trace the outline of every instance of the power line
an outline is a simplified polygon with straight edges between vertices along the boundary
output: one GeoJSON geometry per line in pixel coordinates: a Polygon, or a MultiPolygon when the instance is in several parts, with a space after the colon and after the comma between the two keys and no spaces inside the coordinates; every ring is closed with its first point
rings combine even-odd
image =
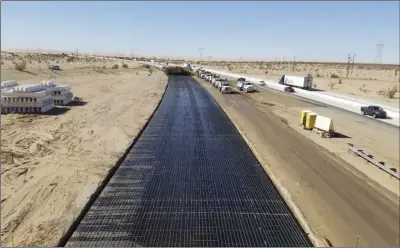
{"type": "Polygon", "coordinates": [[[375,63],[381,64],[382,62],[383,53],[382,52],[384,45],[385,44],[377,44],[376,47],[377,53],[375,59],[375,63]]]}

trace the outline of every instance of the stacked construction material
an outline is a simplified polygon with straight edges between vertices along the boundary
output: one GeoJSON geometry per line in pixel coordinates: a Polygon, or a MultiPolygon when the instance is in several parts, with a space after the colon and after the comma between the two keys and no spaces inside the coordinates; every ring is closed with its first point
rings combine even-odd
{"type": "Polygon", "coordinates": [[[50,93],[43,85],[39,84],[28,84],[24,85],[17,85],[8,87],[1,90],[1,113],[43,113],[48,111],[55,107],[50,93]]]}
{"type": "Polygon", "coordinates": [[[73,95],[71,91],[70,92],[71,87],[70,86],[65,84],[61,85],[56,85],[53,80],[46,80],[41,82],[41,84],[45,86],[47,90],[49,90],[50,91],[54,101],[55,106],[56,105],[66,105],[72,101],[73,95]]]}
{"type": "Polygon", "coordinates": [[[10,88],[18,85],[18,83],[14,80],[11,80],[7,81],[2,81],[1,84],[1,90],[10,88]]]}

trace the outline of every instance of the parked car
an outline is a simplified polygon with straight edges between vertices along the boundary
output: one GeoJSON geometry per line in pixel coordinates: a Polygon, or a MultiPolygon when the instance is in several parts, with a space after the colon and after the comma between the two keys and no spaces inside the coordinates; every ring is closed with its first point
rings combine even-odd
{"type": "Polygon", "coordinates": [[[291,93],[295,92],[293,88],[294,87],[289,86],[287,87],[285,87],[284,90],[286,92],[291,93]]]}
{"type": "Polygon", "coordinates": [[[58,66],[56,65],[54,65],[49,68],[52,70],[56,70],[61,71],[61,68],[58,66]]]}
{"type": "Polygon", "coordinates": [[[265,86],[265,81],[259,81],[258,84],[260,86],[265,86]]]}
{"type": "Polygon", "coordinates": [[[363,115],[369,115],[374,117],[375,118],[381,118],[385,119],[387,117],[387,113],[381,107],[377,106],[363,106],[365,107],[361,107],[361,111],[363,115]]]}

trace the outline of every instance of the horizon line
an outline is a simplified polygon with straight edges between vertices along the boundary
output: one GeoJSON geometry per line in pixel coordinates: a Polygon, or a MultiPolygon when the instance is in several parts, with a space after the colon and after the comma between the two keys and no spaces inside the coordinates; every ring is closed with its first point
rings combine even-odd
{"type": "MultiPolygon", "coordinates": [[[[195,58],[194,57],[186,56],[154,55],[147,55],[136,53],[131,53],[127,52],[123,53],[119,52],[93,52],[79,51],[78,49],[78,55],[93,56],[93,55],[98,56],[127,57],[125,58],[140,57],[156,59],[162,59],[185,60],[200,62],[240,62],[244,63],[247,62],[265,62],[288,63],[294,63],[292,62],[301,63],[319,63],[324,64],[328,63],[339,64],[347,64],[349,61],[340,61],[318,60],[295,60],[267,59],[244,59],[241,55],[239,59],[230,58],[212,58],[211,60],[195,58]]],[[[77,51],[57,49],[33,48],[1,48],[1,52],[18,53],[40,53],[55,54],[60,53],[75,54],[77,51]]],[[[394,66],[396,65],[400,66],[400,63],[386,63],[364,62],[355,62],[354,65],[361,65],[359,64],[368,65],[394,66]]],[[[283,56],[280,58],[284,58],[287,56],[283,56]]],[[[294,55],[293,58],[297,58],[294,55]]]]}

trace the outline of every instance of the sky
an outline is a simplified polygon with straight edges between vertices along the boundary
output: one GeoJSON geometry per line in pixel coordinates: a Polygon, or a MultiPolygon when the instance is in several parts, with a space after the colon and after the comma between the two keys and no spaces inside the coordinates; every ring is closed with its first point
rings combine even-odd
{"type": "Polygon", "coordinates": [[[168,56],[202,58],[210,56],[214,59],[237,59],[282,60],[317,61],[347,62],[348,54],[356,54],[355,62],[375,62],[378,53],[377,44],[382,44],[382,63],[399,63],[399,1],[351,1],[310,1],[306,2],[296,1],[230,1],[191,1],[163,2],[153,1],[145,2],[123,1],[66,1],[22,2],[2,1],[1,6],[1,48],[49,49],[66,51],[99,52],[104,52],[151,56],[168,56]],[[202,56],[198,50],[203,47],[202,56]]]}

